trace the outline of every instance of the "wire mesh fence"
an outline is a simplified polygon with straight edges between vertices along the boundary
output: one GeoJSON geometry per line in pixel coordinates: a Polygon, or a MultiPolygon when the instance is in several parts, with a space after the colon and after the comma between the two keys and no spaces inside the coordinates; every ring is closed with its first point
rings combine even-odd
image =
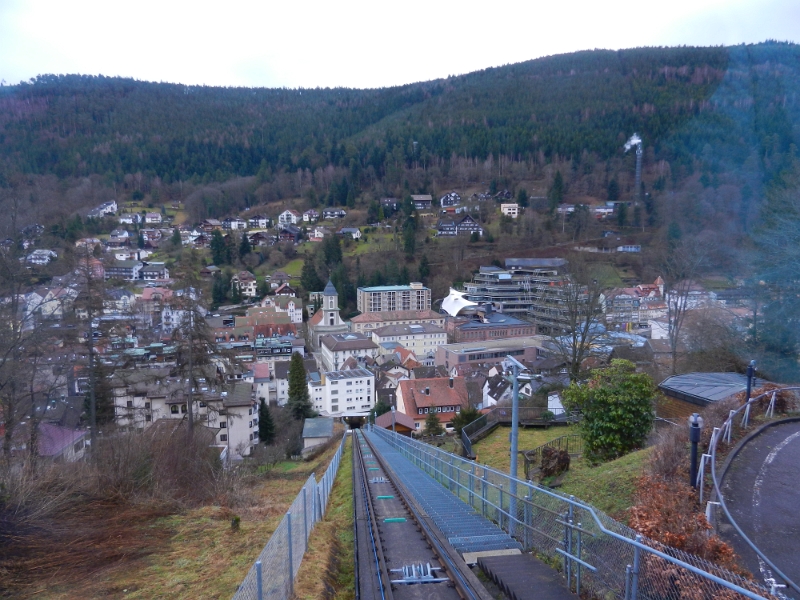
{"type": "Polygon", "coordinates": [[[484,517],[488,518],[520,542],[525,550],[532,551],[562,569],[572,589],[592,597],[631,600],[694,600],[729,599],[746,597],[755,599],[769,596],[769,589],[701,558],[646,538],[589,505],[529,481],[520,480],[507,474],[380,428],[371,428],[375,433],[395,447],[404,456],[484,517]]]}
{"type": "Polygon", "coordinates": [[[347,436],[344,436],[331,462],[322,478],[317,482],[314,473],[310,476],[242,582],[233,598],[235,600],[287,600],[293,593],[293,583],[306,550],[310,534],[314,526],[324,515],[332,487],[338,470],[347,436]]]}

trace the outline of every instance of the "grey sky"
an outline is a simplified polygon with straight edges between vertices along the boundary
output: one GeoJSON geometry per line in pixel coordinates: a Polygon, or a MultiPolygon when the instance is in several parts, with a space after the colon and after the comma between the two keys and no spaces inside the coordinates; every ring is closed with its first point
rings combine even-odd
{"type": "Polygon", "coordinates": [[[0,79],[12,84],[45,73],[78,73],[133,77],[138,79],[208,85],[314,87],[320,86],[379,87],[431,79],[580,49],[676,45],[711,45],[759,42],[768,39],[800,41],[800,0],[673,0],[664,3],[645,0],[596,0],[461,2],[418,0],[393,3],[362,0],[286,2],[245,0],[177,2],[169,0],[0,0],[0,79]]]}

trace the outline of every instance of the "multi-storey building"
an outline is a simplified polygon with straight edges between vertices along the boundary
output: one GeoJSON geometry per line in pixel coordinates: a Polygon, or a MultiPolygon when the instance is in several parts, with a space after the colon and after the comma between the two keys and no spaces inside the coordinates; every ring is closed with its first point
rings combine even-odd
{"type": "Polygon", "coordinates": [[[346,360],[351,357],[360,360],[367,358],[376,358],[378,354],[378,346],[367,335],[355,333],[344,333],[340,334],[325,335],[320,338],[320,358],[325,368],[329,370],[339,370],[346,360]]]}
{"type": "Polygon", "coordinates": [[[366,415],[374,405],[374,375],[367,369],[357,369],[323,372],[318,380],[313,377],[308,384],[310,397],[314,409],[324,416],[366,415]]]}
{"type": "Polygon", "coordinates": [[[413,282],[409,285],[365,287],[357,288],[357,308],[360,312],[365,313],[391,311],[419,311],[431,309],[431,290],[419,282],[413,282]]]}
{"type": "Polygon", "coordinates": [[[435,362],[436,366],[443,366],[449,370],[460,365],[472,364],[493,365],[501,363],[506,357],[511,356],[519,360],[532,361],[546,356],[545,346],[551,338],[541,335],[485,341],[459,343],[443,345],[437,348],[435,362]]]}
{"type": "Polygon", "coordinates": [[[469,315],[453,317],[447,321],[447,330],[449,342],[454,343],[473,341],[482,341],[518,337],[530,336],[536,334],[536,328],[533,323],[519,319],[509,314],[496,312],[489,303],[469,315]]]}
{"type": "Polygon", "coordinates": [[[441,378],[404,380],[399,382],[396,394],[397,410],[411,418],[417,431],[422,430],[429,413],[436,413],[442,425],[449,426],[451,421],[461,410],[469,406],[468,393],[465,379],[461,377],[441,378]]]}
{"type": "Polygon", "coordinates": [[[440,327],[445,327],[445,316],[432,310],[404,311],[395,311],[369,312],[363,313],[352,318],[350,322],[352,331],[359,333],[369,333],[373,330],[392,325],[423,324],[428,323],[440,327]]]}
{"type": "Polygon", "coordinates": [[[394,342],[413,352],[417,359],[423,362],[427,359],[433,359],[438,346],[447,343],[447,333],[443,328],[427,323],[421,324],[399,325],[386,326],[372,331],[372,340],[378,345],[389,342],[394,342]]]}

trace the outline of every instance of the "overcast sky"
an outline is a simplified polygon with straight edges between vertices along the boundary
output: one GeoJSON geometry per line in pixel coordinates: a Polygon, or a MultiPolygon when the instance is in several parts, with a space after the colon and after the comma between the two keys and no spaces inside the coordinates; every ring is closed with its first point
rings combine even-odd
{"type": "Polygon", "coordinates": [[[725,45],[760,42],[769,39],[800,42],[800,0],[580,0],[460,2],[437,0],[409,0],[389,3],[372,0],[306,1],[245,0],[177,2],[169,0],[0,0],[0,79],[11,85],[44,73],[76,73],[131,77],[144,80],[228,86],[303,87],[380,87],[444,77],[548,55],[585,49],[677,45],[725,45]]]}

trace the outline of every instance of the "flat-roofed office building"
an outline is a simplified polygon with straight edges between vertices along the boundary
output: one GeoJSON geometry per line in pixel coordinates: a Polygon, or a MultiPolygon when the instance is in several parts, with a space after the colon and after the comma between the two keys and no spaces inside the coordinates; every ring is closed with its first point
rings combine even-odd
{"type": "Polygon", "coordinates": [[[419,282],[413,282],[409,285],[361,287],[357,288],[357,309],[362,313],[393,311],[419,311],[431,309],[431,290],[419,282]]]}

